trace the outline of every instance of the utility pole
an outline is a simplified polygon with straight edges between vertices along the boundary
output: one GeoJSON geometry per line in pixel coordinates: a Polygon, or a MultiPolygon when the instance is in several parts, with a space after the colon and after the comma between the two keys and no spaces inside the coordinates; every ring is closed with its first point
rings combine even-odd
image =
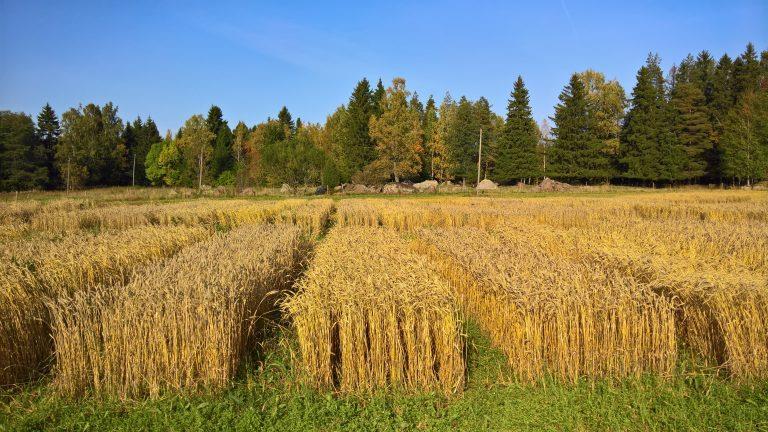
{"type": "Polygon", "coordinates": [[[480,181],[481,164],[482,150],[482,137],[483,133],[482,128],[480,128],[479,149],[478,159],[477,164],[477,185],[479,185],[480,181]]]}
{"type": "Polygon", "coordinates": [[[71,156],[69,156],[67,162],[67,172],[66,187],[66,191],[67,195],[69,194],[70,186],[70,168],[71,156]]]}
{"type": "Polygon", "coordinates": [[[133,158],[132,177],[132,186],[135,186],[135,177],[136,159],[136,155],[134,152],[133,158]]]}
{"type": "Polygon", "coordinates": [[[199,190],[203,189],[202,188],[202,164],[203,156],[202,151],[199,156],[199,190]]]}

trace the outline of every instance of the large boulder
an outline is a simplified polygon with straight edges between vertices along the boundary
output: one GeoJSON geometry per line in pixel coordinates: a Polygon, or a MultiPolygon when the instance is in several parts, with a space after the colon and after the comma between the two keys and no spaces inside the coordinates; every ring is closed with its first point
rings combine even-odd
{"type": "Polygon", "coordinates": [[[435,192],[438,186],[438,182],[435,180],[425,180],[425,181],[418,183],[413,184],[413,187],[419,192],[435,192]]]}
{"type": "Polygon", "coordinates": [[[477,185],[476,189],[480,191],[489,190],[494,190],[498,189],[498,185],[489,179],[484,179],[477,185]]]}
{"type": "Polygon", "coordinates": [[[460,184],[455,184],[449,181],[445,181],[445,182],[439,184],[438,190],[441,192],[453,192],[462,190],[463,188],[460,184]]]}
{"type": "Polygon", "coordinates": [[[344,186],[343,191],[350,194],[363,194],[374,193],[373,188],[369,188],[368,186],[361,184],[348,184],[344,186]]]}
{"type": "Polygon", "coordinates": [[[325,185],[321,185],[315,189],[314,194],[315,195],[322,195],[326,194],[328,189],[327,188],[325,185]]]}
{"type": "Polygon", "coordinates": [[[554,192],[565,191],[571,189],[572,187],[571,185],[553,180],[547,177],[545,177],[539,185],[534,190],[545,192],[554,192]]]}
{"type": "Polygon", "coordinates": [[[280,189],[280,193],[285,194],[290,194],[294,193],[294,188],[289,185],[285,183],[283,183],[280,189]]]}
{"type": "Polygon", "coordinates": [[[385,194],[407,194],[415,192],[416,189],[411,185],[404,183],[388,183],[383,187],[381,192],[385,194]]]}

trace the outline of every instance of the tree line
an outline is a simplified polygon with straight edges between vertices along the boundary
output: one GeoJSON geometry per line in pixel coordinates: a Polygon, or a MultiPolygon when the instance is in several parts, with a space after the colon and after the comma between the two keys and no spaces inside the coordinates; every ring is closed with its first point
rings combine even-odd
{"type": "Polygon", "coordinates": [[[453,98],[448,92],[438,106],[432,95],[423,104],[416,92],[408,91],[404,78],[395,78],[386,89],[380,79],[374,87],[365,77],[357,83],[347,103],[328,116],[325,124],[304,123],[283,107],[275,117],[250,127],[241,121],[232,129],[218,106],[212,106],[206,115],[192,115],[174,135],[169,130],[163,138],[152,118],[122,122],[116,106],[90,104],[69,109],[59,118],[47,103],[35,120],[23,113],[0,111],[0,190],[53,189],[119,185],[222,186],[336,185],[346,182],[377,184],[392,181],[433,179],[441,181],[474,182],[478,174],[500,183],[532,182],[545,176],[576,183],[614,182],[639,185],[694,183],[748,184],[768,178],[768,50],[759,55],[751,42],[735,60],[725,54],[717,60],[707,51],[687,57],[664,74],[659,56],[651,53],[636,75],[636,82],[628,98],[621,84],[592,69],[573,74],[561,93],[552,117],[538,125],[532,117],[529,93],[521,76],[514,83],[504,117],[493,112],[487,99],[453,98]]]}

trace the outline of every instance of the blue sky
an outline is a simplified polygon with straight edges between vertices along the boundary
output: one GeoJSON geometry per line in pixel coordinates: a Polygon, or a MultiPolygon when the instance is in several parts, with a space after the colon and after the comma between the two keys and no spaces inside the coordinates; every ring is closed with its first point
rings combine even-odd
{"type": "Polygon", "coordinates": [[[591,67],[619,80],[629,94],[637,71],[650,51],[660,53],[665,69],[688,54],[707,49],[717,58],[725,52],[736,57],[750,40],[761,50],[768,49],[768,1],[692,1],[579,2],[564,0],[527,2],[398,2],[283,2],[53,1],[45,2],[0,0],[0,108],[36,114],[47,101],[59,113],[79,103],[114,101],[124,119],[151,115],[162,130],[178,128],[191,114],[206,113],[211,104],[218,104],[232,127],[240,119],[251,125],[275,115],[283,104],[304,120],[321,123],[338,105],[345,103],[359,78],[391,80],[393,76],[405,76],[409,90],[416,90],[424,101],[432,93],[439,102],[448,90],[453,96],[488,97],[495,111],[503,115],[514,80],[521,73],[530,91],[534,115],[538,121],[551,114],[558,95],[571,73],[591,67]]]}

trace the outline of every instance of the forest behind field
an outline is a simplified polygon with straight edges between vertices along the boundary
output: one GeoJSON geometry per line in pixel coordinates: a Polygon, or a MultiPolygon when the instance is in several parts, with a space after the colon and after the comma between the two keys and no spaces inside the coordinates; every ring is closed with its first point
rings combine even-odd
{"type": "Polygon", "coordinates": [[[325,124],[306,123],[283,106],[276,116],[254,125],[226,122],[221,108],[213,104],[207,113],[191,115],[179,130],[161,133],[152,118],[121,119],[116,103],[87,103],[58,114],[46,103],[36,118],[28,114],[0,110],[0,190],[65,189],[128,185],[198,187],[208,185],[231,187],[321,185],[332,187],[342,183],[380,184],[392,181],[433,179],[473,184],[480,176],[502,184],[531,183],[544,176],[572,183],[612,183],[647,186],[689,184],[750,185],[768,178],[768,51],[759,52],[750,42],[743,52],[733,57],[723,53],[718,59],[709,50],[687,56],[665,71],[658,55],[649,54],[629,92],[601,71],[590,70],[574,73],[562,89],[554,115],[537,123],[532,116],[529,93],[522,75],[516,78],[503,116],[493,111],[486,97],[471,100],[446,93],[439,103],[433,94],[425,99],[407,87],[405,78],[394,78],[388,85],[363,78],[355,86],[347,102],[328,115],[325,124]]]}

